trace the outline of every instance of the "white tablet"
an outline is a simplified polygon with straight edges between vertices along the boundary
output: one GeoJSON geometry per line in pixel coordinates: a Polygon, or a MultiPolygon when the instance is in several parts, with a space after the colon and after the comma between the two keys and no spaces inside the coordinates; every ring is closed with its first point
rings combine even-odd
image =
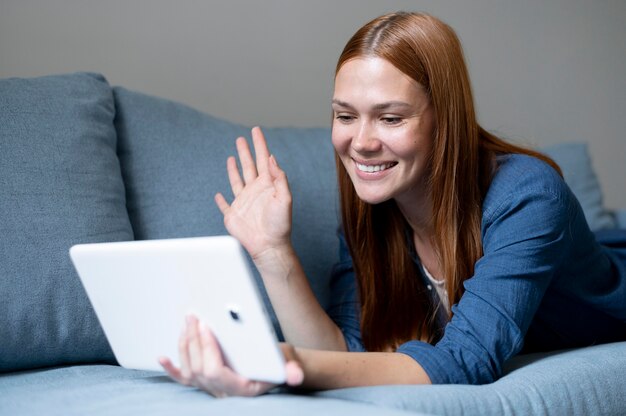
{"type": "Polygon", "coordinates": [[[70,255],[117,360],[123,367],[163,371],[157,360],[161,356],[167,356],[178,366],[178,340],[185,326],[186,314],[194,314],[212,330],[219,342],[227,361],[236,372],[250,379],[281,383],[285,381],[284,359],[268,315],[240,244],[231,236],[208,237],[87,244],[75,245],[70,250],[70,255]]]}

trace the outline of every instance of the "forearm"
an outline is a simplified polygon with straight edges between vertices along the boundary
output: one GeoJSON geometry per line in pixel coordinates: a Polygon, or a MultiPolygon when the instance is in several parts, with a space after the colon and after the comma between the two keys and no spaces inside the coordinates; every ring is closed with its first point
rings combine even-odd
{"type": "Polygon", "coordinates": [[[372,352],[359,353],[355,352],[343,352],[311,350],[296,348],[295,352],[304,372],[304,381],[302,387],[310,389],[321,390],[362,386],[400,384],[431,384],[430,379],[424,370],[415,360],[408,356],[400,353],[372,352]]]}
{"type": "Polygon", "coordinates": [[[261,258],[253,259],[262,277],[268,294],[281,326],[286,342],[298,347],[323,350],[346,351],[346,346],[342,332],[326,313],[317,300],[310,286],[300,262],[293,248],[290,246],[268,253],[261,258]]]}

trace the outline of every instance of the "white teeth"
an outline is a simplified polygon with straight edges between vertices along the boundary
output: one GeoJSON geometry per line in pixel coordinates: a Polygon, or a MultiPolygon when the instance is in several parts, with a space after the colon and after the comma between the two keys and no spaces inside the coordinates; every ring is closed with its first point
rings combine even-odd
{"type": "Polygon", "coordinates": [[[366,165],[358,163],[356,163],[357,168],[361,171],[370,173],[382,171],[391,167],[395,164],[390,163],[379,165],[366,165]]]}

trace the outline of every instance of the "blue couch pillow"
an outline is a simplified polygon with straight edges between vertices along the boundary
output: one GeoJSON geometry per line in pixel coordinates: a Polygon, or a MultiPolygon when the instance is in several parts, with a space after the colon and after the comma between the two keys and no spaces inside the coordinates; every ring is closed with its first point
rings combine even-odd
{"type": "MultiPolygon", "coordinates": [[[[228,199],[232,198],[226,171],[226,158],[236,154],[235,139],[239,136],[251,137],[249,128],[212,117],[175,102],[149,96],[114,86],[117,114],[115,123],[118,132],[119,146],[118,153],[127,190],[128,211],[136,239],[168,238],[226,234],[222,216],[212,200],[216,192],[222,192],[228,199]]],[[[329,129],[270,128],[264,130],[271,151],[287,174],[293,196],[293,244],[300,257],[315,294],[323,306],[327,305],[330,271],[338,255],[337,228],[337,194],[333,150],[329,129]]]]}
{"type": "Polygon", "coordinates": [[[116,135],[113,123],[115,111],[111,88],[102,76],[82,73],[28,79],[13,78],[0,80],[0,260],[0,371],[7,371],[80,362],[113,361],[112,353],[69,258],[68,251],[71,245],[86,242],[128,240],[134,238],[125,207],[125,193],[116,152],[116,135]]]}
{"type": "Polygon", "coordinates": [[[612,213],[604,207],[602,193],[599,182],[594,171],[589,153],[587,143],[582,143],[570,142],[572,143],[564,143],[544,148],[541,150],[553,159],[562,169],[565,180],[579,201],[591,230],[596,231],[606,229],[612,229],[617,227],[616,220],[612,213]]]}

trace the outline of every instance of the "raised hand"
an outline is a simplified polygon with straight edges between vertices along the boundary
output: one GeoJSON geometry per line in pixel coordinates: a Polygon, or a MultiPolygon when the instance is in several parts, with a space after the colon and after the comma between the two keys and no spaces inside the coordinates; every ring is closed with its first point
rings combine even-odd
{"type": "Polygon", "coordinates": [[[343,335],[334,322],[330,319],[317,300],[306,277],[299,259],[291,243],[292,211],[292,199],[286,176],[269,152],[264,136],[259,128],[255,127],[251,132],[256,156],[255,162],[245,138],[238,138],[236,142],[242,173],[240,174],[234,156],[227,159],[227,171],[234,198],[230,205],[220,192],[215,197],[215,202],[224,216],[224,223],[229,233],[239,241],[251,256],[261,276],[286,340],[290,343],[299,347],[322,349],[346,349],[343,335]],[[306,321],[308,325],[301,325],[306,321]]]}
{"type": "Polygon", "coordinates": [[[236,145],[243,175],[243,179],[240,174],[234,156],[227,159],[227,171],[232,191],[235,198],[230,205],[220,192],[215,197],[215,202],[224,216],[224,223],[229,233],[238,239],[255,261],[271,250],[286,247],[290,245],[292,199],[285,173],[279,167],[274,157],[270,155],[263,133],[258,126],[251,130],[256,159],[255,163],[247,142],[243,137],[237,138],[236,145]]]}
{"type": "MultiPolygon", "coordinates": [[[[226,365],[218,342],[209,329],[194,316],[188,316],[187,321],[187,326],[179,341],[180,368],[175,367],[169,358],[163,356],[158,360],[171,378],[184,385],[197,387],[218,398],[230,396],[254,396],[262,394],[276,386],[275,384],[247,379],[238,374],[226,365]]],[[[286,385],[296,386],[301,384],[304,376],[301,367],[295,359],[295,353],[293,347],[285,344],[281,344],[286,360],[286,385]]]]}

